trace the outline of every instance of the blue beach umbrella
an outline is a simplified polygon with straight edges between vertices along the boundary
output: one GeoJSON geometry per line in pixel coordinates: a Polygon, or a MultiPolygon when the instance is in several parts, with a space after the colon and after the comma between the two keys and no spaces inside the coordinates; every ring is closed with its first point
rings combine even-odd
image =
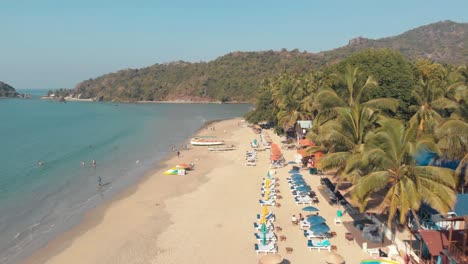
{"type": "Polygon", "coordinates": [[[312,189],[308,186],[301,186],[296,189],[297,190],[301,192],[307,192],[311,190],[312,189]]]}
{"type": "Polygon", "coordinates": [[[294,174],[290,177],[295,178],[300,178],[304,177],[300,174],[296,174],[298,173],[294,174]]]}
{"type": "Polygon", "coordinates": [[[310,232],[311,231],[316,235],[325,233],[329,231],[331,231],[330,230],[329,226],[323,223],[323,224],[316,225],[312,225],[310,228],[310,232]]]}
{"type": "Polygon", "coordinates": [[[312,225],[317,225],[322,224],[326,222],[326,219],[322,217],[317,215],[315,215],[307,217],[307,222],[308,222],[312,225]]]}
{"type": "Polygon", "coordinates": [[[297,170],[291,170],[287,173],[294,174],[296,174],[300,172],[297,170]]]}
{"type": "Polygon", "coordinates": [[[270,171],[268,171],[267,176],[269,178],[271,178],[270,171]]]}
{"type": "Polygon", "coordinates": [[[310,206],[306,206],[308,207],[305,207],[301,210],[311,212],[315,212],[319,211],[316,207],[310,206]]]}

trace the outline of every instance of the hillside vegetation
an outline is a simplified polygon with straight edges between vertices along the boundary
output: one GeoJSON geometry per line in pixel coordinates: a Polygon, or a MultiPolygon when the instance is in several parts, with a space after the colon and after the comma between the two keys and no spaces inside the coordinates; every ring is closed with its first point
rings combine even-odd
{"type": "Polygon", "coordinates": [[[359,38],[351,40],[349,45],[336,49],[315,54],[293,50],[249,52],[233,52],[209,62],[192,63],[181,61],[163,64],[156,64],[149,67],[138,69],[128,69],[108,74],[81,82],[72,91],[75,97],[84,98],[94,98],[98,100],[137,101],[175,100],[188,101],[252,101],[258,90],[263,79],[285,72],[289,74],[298,74],[335,64],[354,53],[362,50],[387,48],[399,52],[409,59],[425,58],[439,62],[460,65],[468,62],[468,34],[468,24],[443,21],[414,29],[397,36],[374,40],[359,38]]]}

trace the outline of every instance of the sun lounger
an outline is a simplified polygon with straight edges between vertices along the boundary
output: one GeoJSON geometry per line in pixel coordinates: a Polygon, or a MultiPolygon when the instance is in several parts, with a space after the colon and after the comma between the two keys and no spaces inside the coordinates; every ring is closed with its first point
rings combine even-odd
{"type": "Polygon", "coordinates": [[[310,223],[306,221],[301,221],[300,220],[299,225],[301,229],[305,229],[310,227],[310,223]]]}
{"type": "Polygon", "coordinates": [[[316,238],[328,238],[327,233],[324,233],[315,235],[312,231],[306,230],[304,230],[304,236],[309,239],[316,238]]]}
{"type": "Polygon", "coordinates": [[[304,204],[312,204],[313,202],[313,200],[309,197],[304,197],[302,198],[295,198],[295,201],[297,205],[304,204]]]}
{"type": "MultiPolygon", "coordinates": [[[[274,229],[274,227],[272,223],[267,222],[266,225],[267,229],[271,231],[275,230],[274,229]]],[[[262,230],[261,229],[261,225],[255,222],[254,224],[254,228],[258,231],[262,230]]]]}
{"type": "Polygon", "coordinates": [[[276,204],[275,200],[271,199],[265,201],[265,200],[260,199],[259,202],[262,207],[263,205],[270,206],[275,206],[276,204]]]}
{"type": "Polygon", "coordinates": [[[379,248],[370,248],[372,249],[367,249],[367,251],[371,256],[373,255],[377,255],[378,257],[379,253],[380,255],[379,248]]]}
{"type": "Polygon", "coordinates": [[[331,249],[331,246],[329,241],[328,239],[326,240],[321,241],[315,240],[308,240],[308,241],[307,245],[309,249],[309,251],[312,251],[312,249],[317,249],[319,252],[324,249],[329,251],[330,253],[331,249]]]}
{"type": "MultiPolygon", "coordinates": [[[[274,222],[276,218],[275,219],[275,214],[272,212],[271,212],[267,214],[265,218],[266,218],[267,220],[272,219],[274,222]]],[[[261,215],[259,214],[257,214],[257,220],[260,220],[261,219],[261,215]]]]}
{"type": "MultiPolygon", "coordinates": [[[[277,241],[277,238],[274,232],[268,232],[270,233],[266,233],[266,241],[275,241],[273,242],[277,241]]],[[[263,240],[263,234],[254,233],[255,237],[256,238],[258,242],[262,242],[263,240]]]]}
{"type": "Polygon", "coordinates": [[[255,250],[257,254],[262,253],[277,253],[278,249],[275,243],[271,242],[269,244],[265,245],[259,244],[255,244],[255,250]]]}

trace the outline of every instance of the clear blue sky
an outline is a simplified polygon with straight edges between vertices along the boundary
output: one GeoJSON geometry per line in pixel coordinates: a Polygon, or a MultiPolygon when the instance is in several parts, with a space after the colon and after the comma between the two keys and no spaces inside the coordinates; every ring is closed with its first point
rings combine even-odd
{"type": "Polygon", "coordinates": [[[317,52],[345,45],[349,39],[358,36],[377,38],[399,34],[412,28],[442,20],[468,21],[468,0],[396,0],[390,1],[362,0],[333,0],[323,1],[319,0],[267,1],[260,0],[212,1],[199,0],[195,1],[91,0],[0,0],[0,79],[17,88],[72,88],[80,81],[125,68],[143,67],[158,63],[177,60],[195,61],[210,60],[232,51],[278,50],[282,48],[303,50],[317,52]]]}

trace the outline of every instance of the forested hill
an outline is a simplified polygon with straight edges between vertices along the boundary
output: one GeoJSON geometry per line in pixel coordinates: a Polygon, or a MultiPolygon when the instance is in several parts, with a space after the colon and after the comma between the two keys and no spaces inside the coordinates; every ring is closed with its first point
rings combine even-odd
{"type": "Polygon", "coordinates": [[[466,64],[468,61],[468,23],[458,23],[451,21],[442,21],[413,29],[397,36],[378,39],[374,40],[360,37],[350,40],[347,46],[320,53],[318,54],[323,56],[327,62],[334,62],[342,59],[357,51],[372,48],[387,48],[397,50],[410,59],[427,58],[435,61],[458,65],[466,64]]]}
{"type": "Polygon", "coordinates": [[[72,91],[75,97],[84,98],[96,98],[100,100],[137,101],[169,100],[198,101],[252,101],[262,80],[266,77],[283,72],[302,72],[335,63],[355,52],[370,48],[389,48],[399,51],[410,59],[423,58],[429,58],[437,61],[455,64],[465,64],[468,60],[468,24],[443,21],[414,29],[394,37],[372,40],[360,37],[349,41],[348,45],[340,48],[315,54],[293,50],[249,52],[233,52],[209,62],[191,63],[182,61],[155,65],[139,69],[128,69],[104,75],[100,77],[81,82],[72,91]]]}
{"type": "Polygon", "coordinates": [[[209,62],[191,63],[182,61],[163,64],[157,64],[149,67],[138,69],[128,69],[105,75],[92,80],[85,81],[77,85],[74,92],[76,96],[81,94],[81,98],[99,98],[106,100],[116,99],[121,100],[184,100],[201,101],[245,101],[253,98],[262,79],[284,71],[291,72],[304,72],[318,64],[317,57],[313,54],[296,51],[289,52],[285,51],[276,52],[272,51],[264,52],[233,52],[209,62]]]}
{"type": "Polygon", "coordinates": [[[0,82],[0,97],[16,97],[18,94],[14,88],[7,84],[1,81],[0,82]]]}

